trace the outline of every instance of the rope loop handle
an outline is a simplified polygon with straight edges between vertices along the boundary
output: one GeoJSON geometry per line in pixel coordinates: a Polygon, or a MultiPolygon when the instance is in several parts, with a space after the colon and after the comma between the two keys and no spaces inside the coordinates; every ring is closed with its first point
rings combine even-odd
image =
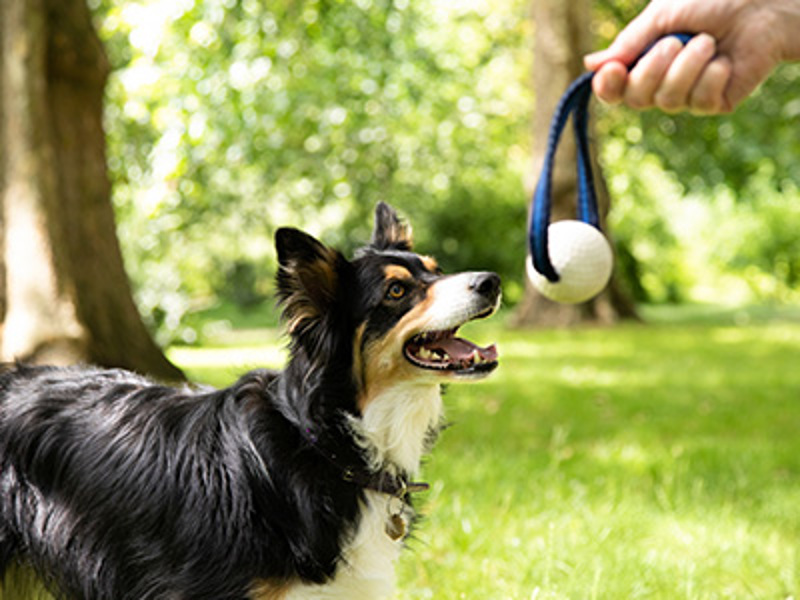
{"type": "MultiPolygon", "coordinates": [[[[600,230],[600,221],[591,162],[590,148],[588,134],[589,103],[591,96],[591,83],[595,72],[586,72],[576,79],[568,88],[561,98],[556,108],[551,122],[541,174],[533,195],[531,216],[528,233],[529,248],[535,270],[554,283],[559,281],[559,276],[551,262],[548,250],[548,228],[550,223],[552,187],[552,175],[557,147],[570,116],[572,116],[577,149],[577,171],[578,189],[577,212],[578,219],[600,230]]],[[[685,44],[692,38],[692,34],[678,33],[672,35],[685,44]]],[[[638,62],[653,46],[654,42],[627,68],[632,69],[638,62]]]]}

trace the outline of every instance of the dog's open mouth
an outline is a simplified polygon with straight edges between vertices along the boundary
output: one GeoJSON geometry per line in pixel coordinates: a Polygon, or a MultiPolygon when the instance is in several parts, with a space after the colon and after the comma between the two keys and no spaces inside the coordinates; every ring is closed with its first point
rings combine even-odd
{"type": "Polygon", "coordinates": [[[468,340],[455,336],[458,327],[444,331],[424,332],[414,336],[404,345],[404,353],[407,359],[416,366],[427,369],[454,372],[459,375],[482,374],[489,373],[498,366],[498,353],[495,344],[485,347],[481,347],[468,340]]]}

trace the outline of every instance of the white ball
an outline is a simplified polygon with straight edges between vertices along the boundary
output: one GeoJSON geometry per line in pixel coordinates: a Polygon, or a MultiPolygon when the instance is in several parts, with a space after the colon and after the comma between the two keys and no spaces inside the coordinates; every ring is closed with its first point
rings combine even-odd
{"type": "Polygon", "coordinates": [[[593,297],[603,290],[610,278],[613,264],[613,255],[608,241],[598,229],[586,223],[575,220],[565,220],[550,224],[548,230],[548,246],[551,263],[560,277],[558,282],[553,283],[534,269],[531,257],[527,257],[527,273],[531,282],[538,291],[548,298],[560,303],[573,304],[583,302],[593,297]]]}

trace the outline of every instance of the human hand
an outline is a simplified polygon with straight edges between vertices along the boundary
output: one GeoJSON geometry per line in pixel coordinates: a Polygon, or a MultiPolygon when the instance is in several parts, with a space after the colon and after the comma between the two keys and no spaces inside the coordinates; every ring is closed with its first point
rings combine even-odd
{"type": "Polygon", "coordinates": [[[762,82],[780,61],[800,58],[800,0],[654,0],[617,37],[608,49],[584,57],[586,67],[596,72],[592,87],[600,99],[610,103],[624,102],[637,110],[656,106],[668,112],[687,110],[701,114],[729,113],[762,82]],[[653,40],[669,33],[685,31],[702,32],[683,46],[677,38],[667,37],[658,41],[629,73],[628,68],[653,40]]]}

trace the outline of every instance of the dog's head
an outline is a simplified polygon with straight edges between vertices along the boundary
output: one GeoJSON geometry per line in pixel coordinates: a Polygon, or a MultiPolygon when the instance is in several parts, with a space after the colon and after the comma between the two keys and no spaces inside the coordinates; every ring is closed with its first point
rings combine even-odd
{"type": "Polygon", "coordinates": [[[460,326],[472,320],[489,316],[498,308],[501,294],[499,276],[488,272],[471,272],[444,275],[433,258],[412,252],[411,230],[387,204],[379,203],[376,209],[374,230],[370,244],[359,250],[351,261],[303,232],[293,229],[278,229],[276,240],[280,269],[278,276],[279,297],[292,340],[293,356],[302,355],[316,367],[333,366],[341,377],[349,378],[354,386],[359,409],[384,388],[400,384],[433,383],[484,377],[497,367],[498,357],[495,346],[481,347],[456,335],[460,326]]]}

